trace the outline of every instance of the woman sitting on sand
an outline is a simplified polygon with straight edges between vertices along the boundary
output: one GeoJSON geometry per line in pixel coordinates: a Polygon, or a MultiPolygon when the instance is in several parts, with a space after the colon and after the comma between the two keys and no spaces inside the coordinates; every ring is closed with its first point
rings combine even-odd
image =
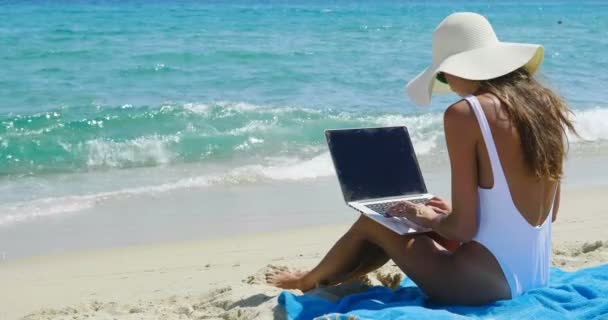
{"type": "Polygon", "coordinates": [[[532,76],[541,64],[544,50],[540,45],[499,42],[489,22],[483,16],[472,13],[454,13],[442,21],[433,34],[432,65],[407,84],[407,90],[412,100],[421,105],[429,103],[432,92],[452,91],[465,98],[447,108],[444,115],[445,136],[451,165],[452,204],[435,197],[426,206],[403,202],[392,207],[389,211],[393,216],[405,217],[432,229],[434,233],[411,235],[399,235],[363,215],[335,245],[315,268],[306,273],[276,272],[267,274],[267,281],[276,287],[306,291],[320,284],[335,284],[361,276],[380,267],[391,258],[432,300],[452,304],[480,304],[517,297],[527,290],[547,285],[551,251],[551,222],[556,219],[560,196],[560,183],[566,147],[565,134],[567,129],[574,131],[567,106],[555,93],[539,84],[532,76]]]}

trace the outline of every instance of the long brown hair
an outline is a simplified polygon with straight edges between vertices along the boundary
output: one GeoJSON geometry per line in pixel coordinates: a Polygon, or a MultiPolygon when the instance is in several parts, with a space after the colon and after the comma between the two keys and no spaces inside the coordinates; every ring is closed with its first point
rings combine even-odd
{"type": "Polygon", "coordinates": [[[563,172],[563,164],[566,153],[567,143],[566,130],[577,134],[572,122],[569,117],[572,112],[564,100],[550,89],[542,85],[523,67],[504,76],[480,82],[480,90],[490,93],[498,97],[505,106],[510,120],[519,132],[525,162],[537,178],[548,178],[553,181],[561,179],[563,172]]]}

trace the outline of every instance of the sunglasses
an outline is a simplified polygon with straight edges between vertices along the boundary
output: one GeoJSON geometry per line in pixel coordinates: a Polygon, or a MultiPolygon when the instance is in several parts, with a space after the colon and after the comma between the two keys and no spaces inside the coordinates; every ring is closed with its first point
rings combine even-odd
{"type": "Polygon", "coordinates": [[[445,79],[445,74],[442,72],[438,72],[440,73],[437,73],[436,79],[440,82],[444,84],[448,84],[448,82],[446,78],[445,79]]]}

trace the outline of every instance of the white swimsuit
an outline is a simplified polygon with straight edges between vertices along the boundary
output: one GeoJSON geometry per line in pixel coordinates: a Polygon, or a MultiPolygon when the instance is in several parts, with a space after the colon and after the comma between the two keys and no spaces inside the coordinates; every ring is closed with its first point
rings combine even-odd
{"type": "Polygon", "coordinates": [[[478,100],[475,96],[467,96],[466,99],[474,111],[480,127],[490,160],[494,182],[494,186],[490,189],[478,188],[479,200],[477,212],[478,224],[478,231],[473,240],[481,244],[491,252],[499,263],[511,290],[511,297],[515,298],[530,289],[547,285],[549,277],[549,269],[551,261],[551,224],[553,212],[553,207],[546,219],[540,226],[534,227],[526,221],[514,204],[510,192],[490,129],[489,124],[478,100]]]}

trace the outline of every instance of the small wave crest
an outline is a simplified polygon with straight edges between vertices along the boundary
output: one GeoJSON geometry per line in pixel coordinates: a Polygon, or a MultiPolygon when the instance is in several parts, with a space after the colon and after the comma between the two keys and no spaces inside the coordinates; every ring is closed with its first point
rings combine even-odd
{"type": "MultiPolygon", "coordinates": [[[[278,107],[220,101],[211,103],[168,104],[158,107],[136,107],[132,106],[85,108],[65,108],[37,114],[0,117],[0,157],[5,165],[0,166],[0,175],[33,175],[62,172],[75,172],[140,167],[161,166],[187,163],[216,162],[220,163],[236,159],[260,159],[287,155],[310,159],[314,157],[325,147],[324,130],[330,128],[403,125],[407,126],[418,155],[430,154],[437,150],[444,150],[442,122],[442,115],[437,112],[411,114],[392,112],[364,111],[339,111],[331,109],[317,109],[288,106],[278,107]]],[[[596,108],[576,111],[575,123],[582,139],[569,135],[571,143],[608,140],[608,108],[596,108]]]]}
{"type": "Polygon", "coordinates": [[[575,112],[574,123],[576,129],[580,137],[570,134],[569,135],[569,140],[575,143],[580,142],[593,142],[603,140],[608,140],[608,108],[602,108],[596,107],[596,108],[587,110],[577,111],[575,112]]]}
{"type": "Polygon", "coordinates": [[[329,153],[323,153],[311,159],[275,158],[269,160],[270,165],[246,165],[235,168],[223,173],[198,176],[179,179],[168,183],[129,188],[114,191],[102,192],[92,194],[57,197],[51,197],[29,201],[0,205],[0,226],[4,226],[22,223],[46,217],[60,216],[64,214],[81,212],[95,207],[109,200],[133,196],[158,194],[178,190],[202,188],[217,185],[237,185],[248,184],[266,181],[296,181],[333,175],[333,169],[329,153]]]}
{"type": "MultiPolygon", "coordinates": [[[[29,201],[0,205],[0,226],[30,221],[41,218],[79,212],[94,208],[108,200],[125,197],[161,193],[177,190],[203,188],[220,185],[238,185],[279,181],[297,181],[332,176],[334,171],[323,137],[314,136],[327,127],[383,126],[408,125],[417,154],[422,157],[435,155],[438,148],[443,148],[441,122],[442,116],[438,114],[405,115],[401,114],[388,114],[370,115],[343,112],[335,113],[313,110],[309,112],[301,109],[271,109],[259,111],[250,105],[231,106],[205,105],[190,106],[178,108],[179,112],[203,114],[207,117],[229,117],[233,120],[244,113],[269,114],[274,116],[256,118],[246,117],[237,125],[216,126],[206,133],[214,144],[224,138],[228,146],[199,150],[213,153],[226,152],[233,155],[239,153],[252,156],[249,164],[242,164],[231,169],[224,169],[212,174],[196,175],[192,177],[167,179],[166,183],[150,184],[91,194],[50,197],[29,201]],[[292,149],[267,149],[256,155],[256,148],[269,142],[276,146],[291,145],[292,149]],[[273,118],[284,113],[288,118],[273,118]],[[300,123],[299,127],[292,128],[293,122],[300,123]],[[297,153],[283,152],[297,149],[297,153]]],[[[154,165],[167,165],[184,158],[184,149],[180,149],[188,138],[185,131],[171,135],[149,135],[121,141],[105,140],[100,138],[88,140],[75,145],[86,155],[86,166],[93,168],[136,166],[143,163],[154,165]]],[[[577,112],[574,121],[583,141],[595,141],[608,140],[608,109],[597,108],[577,112]]],[[[64,145],[65,150],[73,152],[74,145],[64,145]]],[[[579,143],[581,139],[571,136],[571,143],[579,143]]],[[[0,140],[0,148],[6,142],[0,140]]],[[[186,144],[185,149],[193,147],[186,144]]]]}
{"type": "Polygon", "coordinates": [[[84,149],[88,152],[86,163],[89,168],[104,167],[121,167],[143,165],[160,165],[170,163],[176,156],[169,148],[170,145],[179,143],[180,136],[150,136],[148,137],[139,137],[135,139],[120,142],[97,139],[87,141],[83,144],[79,145],[79,148],[84,149]]]}
{"type": "Polygon", "coordinates": [[[371,112],[348,112],[323,109],[259,106],[247,103],[215,102],[206,104],[164,105],[156,108],[131,106],[86,108],[64,108],[43,113],[0,118],[0,159],[6,159],[7,166],[0,167],[0,175],[35,175],[48,173],[73,172],[122,168],[144,167],[185,163],[222,162],[237,158],[263,158],[289,155],[309,159],[317,155],[319,150],[325,148],[324,129],[339,128],[406,124],[410,129],[415,144],[419,153],[425,153],[436,147],[436,139],[441,136],[441,119],[439,114],[412,115],[393,113],[371,112]]]}

